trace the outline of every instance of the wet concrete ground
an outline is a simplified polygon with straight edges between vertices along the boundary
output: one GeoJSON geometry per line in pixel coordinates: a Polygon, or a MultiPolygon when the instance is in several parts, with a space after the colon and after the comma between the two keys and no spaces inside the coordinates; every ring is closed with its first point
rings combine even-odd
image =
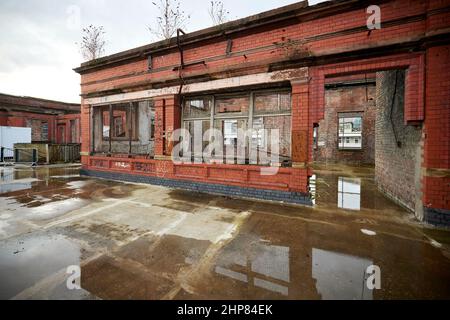
{"type": "Polygon", "coordinates": [[[78,168],[0,168],[0,299],[341,299],[450,298],[450,231],[435,229],[416,222],[412,215],[386,198],[375,189],[372,169],[334,167],[318,170],[313,181],[316,206],[312,208],[229,198],[169,189],[161,187],[130,184],[79,177],[78,168]],[[366,268],[371,265],[379,266],[381,273],[381,289],[369,289],[366,285],[366,268]],[[68,266],[81,266],[81,290],[71,290],[67,288],[68,266]]]}

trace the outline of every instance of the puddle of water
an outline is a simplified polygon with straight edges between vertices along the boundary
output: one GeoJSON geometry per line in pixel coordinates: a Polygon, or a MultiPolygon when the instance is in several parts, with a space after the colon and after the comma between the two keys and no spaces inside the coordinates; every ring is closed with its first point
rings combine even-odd
{"type": "MultiPolygon", "coordinates": [[[[27,171],[28,178],[37,179],[26,192],[20,191],[0,195],[0,229],[21,213],[26,217],[56,217],[56,211],[69,211],[90,201],[98,201],[95,205],[101,206],[103,199],[106,206],[116,199],[125,198],[117,206],[109,208],[106,214],[94,215],[49,229],[54,235],[31,234],[27,236],[0,241],[0,298],[9,298],[71,264],[78,264],[87,250],[89,254],[108,253],[81,266],[81,283],[84,290],[78,298],[94,295],[104,299],[159,299],[167,297],[195,299],[369,299],[450,298],[450,261],[445,254],[445,248],[450,242],[449,232],[431,232],[425,238],[419,226],[406,225],[390,218],[408,214],[378,192],[369,174],[345,176],[339,173],[317,172],[315,189],[317,205],[313,208],[231,199],[224,197],[161,189],[147,198],[154,188],[141,186],[73,177],[67,172],[60,173],[27,171]],[[378,265],[381,272],[381,289],[373,290],[367,287],[367,266],[378,265]],[[133,200],[127,201],[133,191],[133,200]],[[78,245],[68,238],[77,240],[78,245]]],[[[58,298],[66,295],[63,284],[58,284],[48,297],[58,298]]],[[[27,179],[23,171],[19,179],[27,179]]]]}
{"type": "Polygon", "coordinates": [[[361,200],[361,178],[354,178],[338,177],[338,207],[340,208],[352,210],[360,210],[361,200]]]}
{"type": "Polygon", "coordinates": [[[313,196],[314,203],[321,207],[332,207],[350,211],[349,213],[362,210],[377,212],[379,215],[386,211],[390,214],[395,212],[400,215],[404,215],[408,214],[406,210],[396,204],[380,192],[376,187],[373,175],[369,175],[369,169],[366,167],[364,175],[355,174],[343,176],[341,172],[317,171],[310,180],[310,189],[313,196]]]}
{"type": "Polygon", "coordinates": [[[91,201],[103,198],[119,198],[128,196],[132,190],[139,188],[137,186],[105,181],[95,181],[80,177],[78,168],[37,168],[24,170],[20,169],[12,169],[8,170],[8,178],[4,178],[0,183],[0,202],[4,211],[14,212],[18,215],[39,218],[49,218],[64,214],[68,212],[82,207],[91,201]]]}
{"type": "Polygon", "coordinates": [[[0,299],[8,299],[12,298],[24,290],[32,286],[41,280],[70,265],[80,265],[80,248],[71,241],[60,235],[33,235],[3,240],[0,249],[0,299]]]}
{"type": "Polygon", "coordinates": [[[269,215],[253,214],[240,229],[239,235],[221,250],[211,267],[211,271],[190,287],[190,291],[181,290],[175,298],[180,299],[328,299],[395,299],[416,298],[433,299],[450,297],[450,271],[450,260],[445,257],[442,252],[420,237],[412,239],[380,234],[375,237],[368,237],[357,228],[352,226],[338,226],[305,222],[300,219],[269,215]],[[381,274],[381,289],[374,289],[367,284],[369,275],[368,266],[379,266],[381,274]]]}
{"type": "Polygon", "coordinates": [[[335,299],[348,300],[373,300],[373,290],[366,287],[366,271],[369,266],[373,265],[373,261],[368,259],[332,251],[312,248],[312,276],[316,283],[316,289],[321,298],[325,300],[335,299]]]}
{"type": "Polygon", "coordinates": [[[0,184],[0,194],[8,193],[13,192],[27,190],[32,188],[32,183],[28,181],[26,182],[21,182],[19,179],[19,181],[12,183],[10,183],[0,184]]]}

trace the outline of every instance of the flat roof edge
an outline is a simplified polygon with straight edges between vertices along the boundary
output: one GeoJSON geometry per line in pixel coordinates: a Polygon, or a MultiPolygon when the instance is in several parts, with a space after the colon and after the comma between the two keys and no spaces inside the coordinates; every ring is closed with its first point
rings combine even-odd
{"type": "MultiPolygon", "coordinates": [[[[308,1],[306,0],[253,15],[219,25],[192,32],[182,36],[182,40],[185,45],[212,38],[227,35],[227,34],[264,25],[273,22],[278,19],[283,20],[294,18],[302,11],[306,14],[315,13],[350,4],[358,3],[358,0],[334,0],[321,3],[311,6],[308,5],[308,1]]],[[[93,69],[104,67],[132,59],[143,57],[154,52],[168,50],[176,47],[176,37],[172,37],[171,39],[163,40],[110,55],[98,59],[85,62],[72,70],[80,74],[93,69]]]]}

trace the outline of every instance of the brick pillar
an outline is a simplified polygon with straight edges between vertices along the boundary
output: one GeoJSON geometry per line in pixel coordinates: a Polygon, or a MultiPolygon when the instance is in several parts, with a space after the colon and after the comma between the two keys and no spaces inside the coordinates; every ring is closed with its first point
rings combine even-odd
{"type": "Polygon", "coordinates": [[[450,69],[450,45],[434,47],[427,49],[426,80],[425,115],[425,137],[423,168],[424,172],[423,183],[423,192],[424,220],[430,223],[440,225],[450,226],[450,116],[450,73],[442,71],[450,69]]]}
{"type": "Polygon", "coordinates": [[[309,122],[309,85],[307,80],[297,80],[291,82],[292,88],[292,158],[293,166],[298,167],[305,167],[309,161],[310,137],[310,131],[312,131],[312,126],[309,122]]]}
{"type": "Polygon", "coordinates": [[[309,161],[309,150],[311,146],[310,139],[310,126],[312,132],[312,124],[309,123],[309,87],[308,78],[296,80],[291,81],[292,91],[292,133],[291,137],[292,149],[292,165],[295,170],[293,171],[291,183],[291,191],[306,193],[308,192],[308,172],[307,165],[309,161]]]}
{"type": "Polygon", "coordinates": [[[170,141],[174,130],[180,128],[181,124],[181,110],[178,95],[171,95],[167,96],[158,97],[154,99],[155,111],[155,159],[170,159],[173,146],[173,143],[170,141]]]}
{"type": "Polygon", "coordinates": [[[154,141],[155,139],[154,146],[154,154],[155,158],[164,157],[164,130],[165,132],[164,116],[165,110],[164,112],[165,100],[163,99],[154,99],[155,115],[155,124],[154,141]]]}
{"type": "Polygon", "coordinates": [[[91,151],[91,145],[93,142],[91,141],[92,135],[91,130],[94,130],[91,123],[91,115],[92,109],[89,105],[84,103],[84,99],[81,99],[81,104],[80,129],[81,151],[80,153],[81,157],[81,162],[83,166],[87,166],[89,162],[88,157],[91,151]]]}

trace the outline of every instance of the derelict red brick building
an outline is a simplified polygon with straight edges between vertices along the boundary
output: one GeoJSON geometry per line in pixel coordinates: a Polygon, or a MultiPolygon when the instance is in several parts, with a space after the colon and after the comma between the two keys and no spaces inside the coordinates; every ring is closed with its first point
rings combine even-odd
{"type": "Polygon", "coordinates": [[[126,51],[83,64],[74,70],[81,74],[82,116],[82,161],[85,175],[146,182],[194,190],[310,204],[308,182],[317,153],[331,141],[320,133],[327,115],[326,96],[333,85],[350,85],[377,86],[369,90],[374,103],[338,107],[330,117],[337,122],[334,146],[347,154],[364,148],[371,134],[376,136],[370,143],[375,154],[360,156],[374,162],[377,182],[382,190],[415,213],[419,219],[438,224],[450,224],[450,134],[450,0],[419,0],[362,1],[340,0],[309,6],[305,1],[213,27],[126,51]],[[171,160],[173,130],[181,127],[191,130],[196,122],[204,131],[209,128],[221,129],[228,144],[233,144],[234,128],[281,128],[282,160],[278,173],[273,176],[260,175],[260,169],[268,164],[234,164],[190,163],[174,164],[171,160]],[[381,29],[369,30],[366,24],[369,15],[365,8],[375,4],[381,8],[381,29]],[[371,114],[377,120],[366,121],[366,108],[376,108],[371,114]],[[374,122],[365,138],[361,125],[374,122]]]}
{"type": "Polygon", "coordinates": [[[26,97],[3,94],[0,94],[0,126],[23,127],[28,127],[32,129],[32,142],[68,143],[80,143],[81,138],[80,129],[81,131],[80,120],[80,104],[75,104],[30,97],[26,97]]]}

